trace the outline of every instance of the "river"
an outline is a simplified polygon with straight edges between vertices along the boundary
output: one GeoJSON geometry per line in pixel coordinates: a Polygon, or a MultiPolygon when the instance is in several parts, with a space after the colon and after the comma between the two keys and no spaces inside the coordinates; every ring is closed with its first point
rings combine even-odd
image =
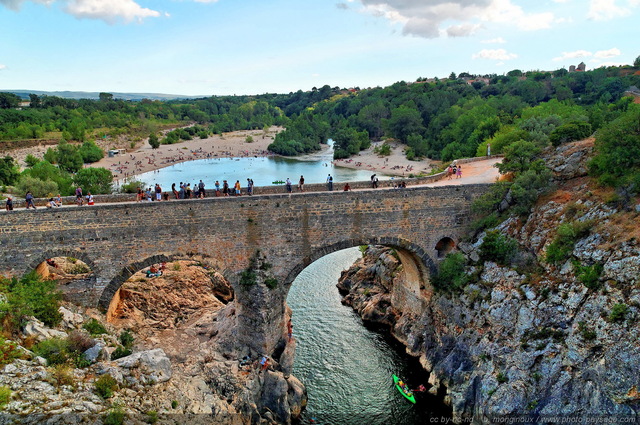
{"type": "MultiPolygon", "coordinates": [[[[141,174],[136,176],[136,180],[142,181],[148,186],[152,186],[158,182],[163,189],[168,190],[173,183],[187,182],[193,184],[201,179],[210,190],[217,179],[222,185],[223,180],[227,180],[231,186],[238,179],[244,188],[248,178],[253,179],[256,186],[269,186],[275,181],[285,181],[288,177],[296,186],[302,174],[305,178],[305,184],[325,183],[328,175],[332,175],[334,183],[360,181],[369,181],[374,172],[366,170],[358,170],[332,165],[333,151],[331,143],[328,148],[314,154],[292,158],[273,156],[265,157],[217,158],[194,160],[176,164],[154,171],[141,174]]],[[[378,174],[380,181],[391,177],[378,174]]]]}
{"type": "Polygon", "coordinates": [[[357,247],[325,256],[307,267],[294,281],[286,301],[293,311],[294,337],[298,340],[293,374],[305,384],[309,399],[302,423],[313,423],[321,425],[360,425],[429,424],[429,418],[451,417],[451,412],[440,399],[425,393],[417,395],[417,402],[414,406],[400,394],[392,383],[392,374],[400,375],[412,388],[427,383],[428,376],[416,360],[404,354],[404,348],[381,333],[367,328],[351,308],[341,304],[341,297],[336,287],[341,271],[351,266],[362,255],[357,247]]]}

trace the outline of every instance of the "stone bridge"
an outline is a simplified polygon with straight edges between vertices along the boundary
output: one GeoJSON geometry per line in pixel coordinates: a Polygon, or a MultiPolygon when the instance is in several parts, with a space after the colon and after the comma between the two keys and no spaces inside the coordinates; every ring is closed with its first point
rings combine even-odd
{"type": "Polygon", "coordinates": [[[395,247],[414,284],[407,287],[408,295],[423,296],[430,291],[429,276],[435,269],[438,257],[456,244],[468,225],[471,201],[487,191],[490,185],[474,185],[366,190],[351,192],[330,192],[213,198],[153,203],[119,203],[57,209],[20,210],[0,214],[0,275],[20,275],[34,269],[47,258],[64,256],[82,259],[93,271],[91,278],[78,284],[70,295],[72,301],[106,310],[120,286],[134,273],[154,263],[176,259],[197,259],[217,267],[232,283],[236,297],[238,325],[251,330],[237,335],[253,334],[250,340],[238,341],[256,352],[272,352],[283,329],[272,325],[284,322],[286,297],[291,284],[299,272],[318,258],[335,251],[359,245],[377,244],[395,247]],[[256,265],[256,257],[274,288],[269,289],[261,281],[254,285],[241,284],[242,272],[256,265]]]}

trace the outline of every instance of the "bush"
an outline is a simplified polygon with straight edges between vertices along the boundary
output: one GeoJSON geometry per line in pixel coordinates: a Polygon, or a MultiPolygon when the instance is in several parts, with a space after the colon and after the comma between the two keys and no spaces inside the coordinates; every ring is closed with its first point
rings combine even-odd
{"type": "Polygon", "coordinates": [[[142,188],[147,186],[146,183],[140,181],[134,180],[129,182],[125,183],[120,186],[120,191],[124,193],[137,193],[137,188],[142,188]]]}
{"type": "Polygon", "coordinates": [[[92,336],[95,336],[108,333],[107,332],[107,331],[103,324],[94,318],[91,318],[90,320],[83,325],[83,328],[89,332],[92,336]]]}
{"type": "Polygon", "coordinates": [[[124,357],[128,356],[132,354],[132,350],[131,349],[120,346],[119,346],[112,352],[111,356],[111,360],[115,360],[124,357]]]}
{"type": "Polygon", "coordinates": [[[449,253],[441,263],[437,274],[434,280],[434,284],[437,288],[445,290],[458,290],[463,288],[467,282],[467,277],[465,272],[466,260],[462,253],[457,252],[455,253],[449,253]]]}
{"type": "Polygon", "coordinates": [[[85,164],[86,163],[92,163],[98,161],[104,157],[104,152],[101,148],[97,146],[95,142],[91,141],[87,141],[82,144],[78,150],[85,164]]]}
{"type": "Polygon", "coordinates": [[[119,340],[122,345],[126,348],[130,348],[133,346],[134,338],[133,334],[128,330],[123,330],[125,331],[122,331],[119,337],[119,340]]]}
{"type": "Polygon", "coordinates": [[[17,348],[18,345],[15,343],[10,341],[6,341],[4,337],[0,336],[0,366],[11,363],[14,360],[21,357],[21,352],[17,348]]]}
{"type": "Polygon", "coordinates": [[[585,322],[579,322],[578,325],[578,330],[583,340],[588,341],[592,341],[596,339],[597,337],[596,331],[587,327],[585,322]]]}
{"type": "Polygon", "coordinates": [[[147,414],[147,418],[145,420],[146,423],[153,424],[157,423],[158,419],[158,413],[155,411],[149,411],[145,414],[147,414]]]}
{"type": "Polygon", "coordinates": [[[45,358],[49,366],[56,365],[66,364],[69,361],[70,357],[69,343],[67,339],[57,338],[53,338],[51,339],[43,340],[35,345],[32,350],[36,355],[45,358]]]}
{"type": "Polygon", "coordinates": [[[58,387],[63,386],[74,386],[75,383],[72,369],[68,366],[63,364],[57,364],[51,368],[50,375],[51,380],[53,381],[52,384],[58,387]]]}
{"type": "Polygon", "coordinates": [[[51,197],[55,195],[59,192],[59,187],[57,183],[53,181],[44,181],[40,179],[32,177],[29,175],[22,175],[15,187],[15,192],[22,194],[26,194],[27,191],[31,191],[34,197],[39,198],[51,197]]]}
{"type": "Polygon", "coordinates": [[[104,399],[108,399],[113,395],[114,391],[118,391],[118,384],[116,380],[112,376],[108,374],[104,374],[97,379],[94,383],[95,388],[98,395],[104,399]]]}
{"type": "MultiPolygon", "coordinates": [[[[384,144],[379,145],[374,148],[374,153],[381,156],[387,156],[391,155],[391,145],[386,142],[382,143],[384,144]]],[[[415,157],[415,153],[412,149],[411,151],[413,152],[413,156],[415,157]]]]}
{"type": "Polygon", "coordinates": [[[546,253],[546,262],[553,264],[558,264],[562,263],[568,259],[573,251],[576,242],[580,239],[588,235],[593,224],[590,220],[583,222],[574,222],[561,224],[558,228],[556,237],[547,248],[546,253]]]}
{"type": "Polygon", "coordinates": [[[0,386],[0,409],[4,408],[5,405],[8,404],[11,398],[12,393],[11,389],[7,386],[0,386]]]}
{"type": "Polygon", "coordinates": [[[276,288],[278,284],[278,280],[272,277],[265,279],[265,285],[270,289],[274,289],[276,288]]]}
{"type": "Polygon", "coordinates": [[[126,417],[124,410],[119,406],[117,406],[112,409],[104,416],[103,421],[103,425],[122,425],[126,417]]]}
{"type": "Polygon", "coordinates": [[[26,164],[28,167],[32,167],[41,161],[40,160],[40,159],[31,154],[28,154],[24,160],[26,164]]]}
{"type": "Polygon", "coordinates": [[[110,170],[103,168],[83,168],[77,172],[74,178],[74,182],[83,188],[85,194],[91,193],[94,194],[102,194],[111,193],[112,189],[113,174],[110,170]]]}
{"type": "Polygon", "coordinates": [[[609,315],[609,321],[616,323],[620,323],[624,320],[626,316],[629,311],[629,307],[626,304],[620,303],[614,305],[609,315]]]}
{"type": "Polygon", "coordinates": [[[593,132],[591,125],[587,122],[581,121],[575,121],[560,126],[553,130],[549,136],[549,138],[553,146],[558,146],[563,143],[567,143],[572,141],[581,140],[590,136],[593,132]]]}
{"type": "Polygon", "coordinates": [[[508,378],[504,373],[500,372],[497,376],[496,379],[499,384],[505,383],[508,382],[508,378]]]}
{"type": "Polygon", "coordinates": [[[55,282],[41,279],[35,272],[31,272],[19,279],[15,278],[10,279],[0,278],[0,293],[4,293],[7,300],[0,309],[0,321],[4,324],[6,332],[12,333],[17,331],[21,326],[26,316],[33,316],[49,327],[55,327],[60,321],[62,317],[58,310],[61,295],[57,290],[55,282]]]}
{"type": "Polygon", "coordinates": [[[509,265],[517,252],[518,248],[517,242],[513,239],[500,233],[499,231],[495,230],[493,231],[488,231],[485,236],[482,244],[480,247],[479,254],[481,262],[488,261],[492,261],[504,266],[509,265]]]}
{"type": "Polygon", "coordinates": [[[87,333],[78,330],[74,330],[67,336],[68,346],[70,351],[76,353],[83,353],[87,350],[93,347],[96,343],[94,339],[90,337],[87,333]]]}
{"type": "Polygon", "coordinates": [[[577,277],[580,282],[586,287],[591,290],[595,290],[600,289],[601,285],[599,280],[603,270],[603,264],[595,264],[591,266],[583,266],[576,264],[577,273],[577,277]]]}

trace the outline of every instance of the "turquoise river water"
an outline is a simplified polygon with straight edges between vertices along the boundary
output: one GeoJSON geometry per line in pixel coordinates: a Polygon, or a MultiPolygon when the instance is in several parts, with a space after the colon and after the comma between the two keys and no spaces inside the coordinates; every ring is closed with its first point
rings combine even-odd
{"type": "Polygon", "coordinates": [[[392,374],[400,375],[413,389],[426,383],[428,376],[415,359],[408,357],[401,346],[379,332],[367,328],[351,308],[341,304],[341,297],[336,287],[341,271],[351,266],[361,255],[357,247],[325,256],[307,267],[295,280],[286,301],[293,311],[294,336],[298,342],[293,374],[304,383],[308,392],[308,405],[302,420],[302,424],[337,425],[361,425],[430,424],[430,418],[451,418],[450,411],[439,398],[425,393],[419,394],[415,405],[407,401],[393,385],[392,374]]]}

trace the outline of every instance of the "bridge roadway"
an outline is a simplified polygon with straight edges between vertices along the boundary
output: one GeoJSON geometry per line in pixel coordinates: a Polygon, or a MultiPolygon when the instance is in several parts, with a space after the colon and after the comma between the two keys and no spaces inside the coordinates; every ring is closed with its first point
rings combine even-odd
{"type": "Polygon", "coordinates": [[[471,202],[489,189],[490,184],[461,184],[453,179],[450,184],[436,187],[412,186],[405,189],[362,189],[349,192],[313,192],[189,200],[176,200],[169,202],[130,202],[97,204],[91,207],[71,207],[58,209],[18,210],[0,215],[0,275],[20,275],[33,269],[47,258],[62,256],[80,258],[93,270],[93,276],[72,291],[73,301],[89,306],[98,306],[106,310],[119,288],[132,274],[154,263],[176,259],[196,259],[219,269],[231,282],[236,296],[238,325],[248,331],[237,334],[252,336],[237,342],[255,353],[270,353],[281,338],[285,314],[285,302],[289,287],[299,272],[316,259],[340,249],[367,244],[387,245],[396,248],[409,277],[405,296],[417,299],[430,295],[428,281],[440,254],[459,240],[469,223],[471,202]],[[251,260],[258,257],[260,264],[269,264],[258,271],[259,279],[274,278],[278,283],[275,289],[269,289],[263,284],[242,286],[239,275],[256,264],[251,260]]]}

